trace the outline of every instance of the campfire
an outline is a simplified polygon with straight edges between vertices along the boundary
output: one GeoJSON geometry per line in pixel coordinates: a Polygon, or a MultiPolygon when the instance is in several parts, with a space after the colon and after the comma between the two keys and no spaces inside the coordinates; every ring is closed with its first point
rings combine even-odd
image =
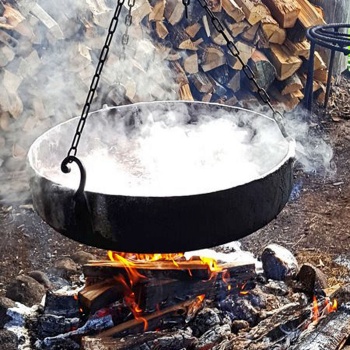
{"type": "Polygon", "coordinates": [[[350,318],[349,287],[345,286],[331,293],[325,284],[321,272],[309,263],[299,266],[294,256],[286,249],[275,244],[267,246],[258,260],[235,242],[210,250],[173,254],[134,254],[109,251],[107,260],[91,260],[82,266],[83,283],[79,288],[67,287],[55,290],[48,288],[42,309],[36,305],[30,308],[18,303],[6,310],[7,323],[4,327],[20,334],[27,334],[27,341],[34,344],[35,349],[175,349],[205,350],[210,349],[328,349],[342,349],[350,334],[350,318]]]}

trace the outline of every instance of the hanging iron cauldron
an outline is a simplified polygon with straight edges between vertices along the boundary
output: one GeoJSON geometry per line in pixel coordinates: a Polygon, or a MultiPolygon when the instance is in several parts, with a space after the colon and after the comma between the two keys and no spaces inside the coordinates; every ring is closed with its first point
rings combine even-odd
{"type": "MultiPolygon", "coordinates": [[[[81,177],[79,186],[79,174],[64,174],[59,171],[60,163],[65,157],[77,119],[76,117],[51,129],[38,138],[30,148],[28,156],[30,167],[32,172],[31,185],[34,207],[41,217],[57,231],[68,237],[85,244],[105,249],[128,252],[152,253],[180,252],[215,246],[247,236],[270,222],[282,209],[288,200],[292,187],[292,167],[295,149],[295,141],[284,138],[274,119],[252,111],[210,103],[195,102],[171,101],[142,103],[104,109],[89,114],[84,133],[80,142],[79,159],[85,159],[88,155],[92,156],[93,163],[85,162],[87,182],[81,177]],[[98,168],[99,155],[113,150],[118,153],[118,148],[115,144],[127,142],[128,135],[132,135],[150,114],[157,111],[157,119],[175,110],[189,114],[189,119],[183,119],[184,123],[196,126],[200,121],[201,116],[205,116],[226,113],[238,127],[248,129],[249,139],[243,142],[254,142],[258,132],[257,125],[262,122],[263,133],[272,131],[277,138],[276,149],[273,141],[262,150],[269,162],[260,159],[256,160],[268,164],[259,175],[252,178],[246,177],[231,185],[221,183],[219,179],[211,178],[205,190],[176,190],[154,191],[130,190],[125,186],[119,191],[112,184],[119,183],[118,175],[106,170],[99,181],[105,190],[99,190],[89,185],[89,180],[98,168]],[[277,151],[277,144],[284,145],[279,151],[279,156],[273,157],[277,151]]],[[[233,164],[234,171],[239,175],[241,164],[233,164]]],[[[186,174],[188,170],[185,165],[179,172],[186,174]]],[[[84,169],[78,163],[83,177],[84,169]]],[[[215,141],[208,138],[208,145],[215,141]]],[[[127,164],[128,168],[136,164],[127,164]]]]}

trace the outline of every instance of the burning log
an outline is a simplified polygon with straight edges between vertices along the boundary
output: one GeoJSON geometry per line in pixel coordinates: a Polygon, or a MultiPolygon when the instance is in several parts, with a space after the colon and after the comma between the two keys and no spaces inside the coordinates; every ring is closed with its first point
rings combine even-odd
{"type": "Polygon", "coordinates": [[[324,350],[334,350],[341,349],[350,335],[350,303],[342,304],[337,312],[333,312],[322,320],[321,320],[316,329],[307,330],[300,338],[297,344],[291,348],[294,350],[309,350],[313,349],[324,350]]]}
{"type": "Polygon", "coordinates": [[[187,332],[180,330],[175,331],[165,331],[147,332],[134,336],[129,336],[122,338],[117,338],[87,337],[89,336],[83,337],[81,350],[109,349],[128,350],[138,350],[144,347],[150,349],[168,350],[169,349],[177,350],[191,348],[196,343],[197,339],[187,332]]]}

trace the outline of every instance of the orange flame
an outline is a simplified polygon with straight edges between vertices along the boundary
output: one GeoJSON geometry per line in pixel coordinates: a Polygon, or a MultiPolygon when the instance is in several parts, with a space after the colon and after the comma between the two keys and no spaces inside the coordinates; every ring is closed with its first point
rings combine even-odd
{"type": "Polygon", "coordinates": [[[148,327],[148,322],[145,318],[141,317],[143,310],[140,308],[135,299],[135,294],[132,290],[131,288],[126,281],[124,276],[123,275],[119,275],[114,277],[117,282],[123,287],[124,291],[124,300],[125,304],[129,307],[133,315],[136,320],[141,320],[144,324],[144,331],[146,331],[148,327]]]}
{"type": "Polygon", "coordinates": [[[200,257],[201,262],[206,265],[207,265],[210,271],[213,272],[220,272],[224,269],[222,267],[218,266],[216,260],[211,258],[204,257],[200,257]]]}
{"type": "Polygon", "coordinates": [[[324,316],[337,310],[337,301],[335,298],[332,303],[329,298],[325,298],[321,306],[322,310],[321,312],[320,310],[316,296],[313,296],[312,316],[312,319],[314,323],[318,323],[320,319],[320,317],[324,316]]]}
{"type": "Polygon", "coordinates": [[[136,269],[135,263],[123,257],[117,253],[116,252],[108,251],[108,256],[111,261],[118,261],[122,263],[128,275],[131,286],[135,285],[138,281],[144,278],[145,278],[145,276],[139,273],[136,269]]]}
{"type": "Polygon", "coordinates": [[[240,288],[241,288],[240,292],[238,293],[241,295],[245,295],[249,294],[249,291],[244,290],[244,289],[246,286],[247,282],[243,283],[245,284],[242,284],[240,288]]]}
{"type": "Polygon", "coordinates": [[[319,311],[318,304],[316,296],[313,296],[313,302],[312,313],[312,317],[313,321],[317,323],[319,318],[319,311]]]}

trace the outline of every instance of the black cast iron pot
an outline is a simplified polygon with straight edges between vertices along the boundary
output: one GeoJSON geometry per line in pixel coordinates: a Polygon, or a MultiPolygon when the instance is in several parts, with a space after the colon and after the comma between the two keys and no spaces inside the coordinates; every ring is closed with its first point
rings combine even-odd
{"type": "MultiPolygon", "coordinates": [[[[83,243],[105,249],[127,252],[153,253],[158,252],[180,252],[210,247],[239,239],[252,233],[270,222],[282,209],[288,200],[292,187],[292,169],[295,147],[293,140],[286,139],[280,134],[280,141],[285,143],[283,154],[272,166],[257,177],[231,186],[223,187],[217,179],[212,179],[211,190],[204,193],[169,193],[162,195],[149,193],[145,195],[127,194],[127,188],[122,194],[96,191],[92,190],[81,181],[72,186],[65,185],[47,175],[44,169],[59,169],[69,147],[78,119],[74,118],[49,130],[37,139],[30,148],[28,156],[30,167],[32,172],[31,187],[35,209],[44,220],[57,231],[70,238],[83,243]]],[[[229,113],[233,121],[245,112],[249,118],[242,119],[240,127],[251,128],[253,138],[255,133],[253,120],[262,120],[275,134],[279,132],[277,124],[273,119],[258,113],[238,108],[209,103],[172,101],[143,103],[105,109],[90,113],[79,148],[78,157],[82,159],[97,148],[112,147],[113,141],[118,138],[119,130],[112,130],[116,121],[121,121],[126,134],[138,127],[144,113],[160,109],[166,111],[179,109],[185,109],[191,117],[190,123],[196,124],[201,114],[212,114],[222,111],[229,113]],[[111,131],[108,137],[105,131],[111,131]]],[[[87,180],[94,169],[94,165],[86,168],[87,180]]],[[[267,147],[265,151],[274,154],[274,150],[267,147]]],[[[102,177],[100,182],[107,181],[102,177]]],[[[240,171],[238,163],[236,171],[240,171]]],[[[61,176],[71,176],[69,173],[61,176]]]]}

